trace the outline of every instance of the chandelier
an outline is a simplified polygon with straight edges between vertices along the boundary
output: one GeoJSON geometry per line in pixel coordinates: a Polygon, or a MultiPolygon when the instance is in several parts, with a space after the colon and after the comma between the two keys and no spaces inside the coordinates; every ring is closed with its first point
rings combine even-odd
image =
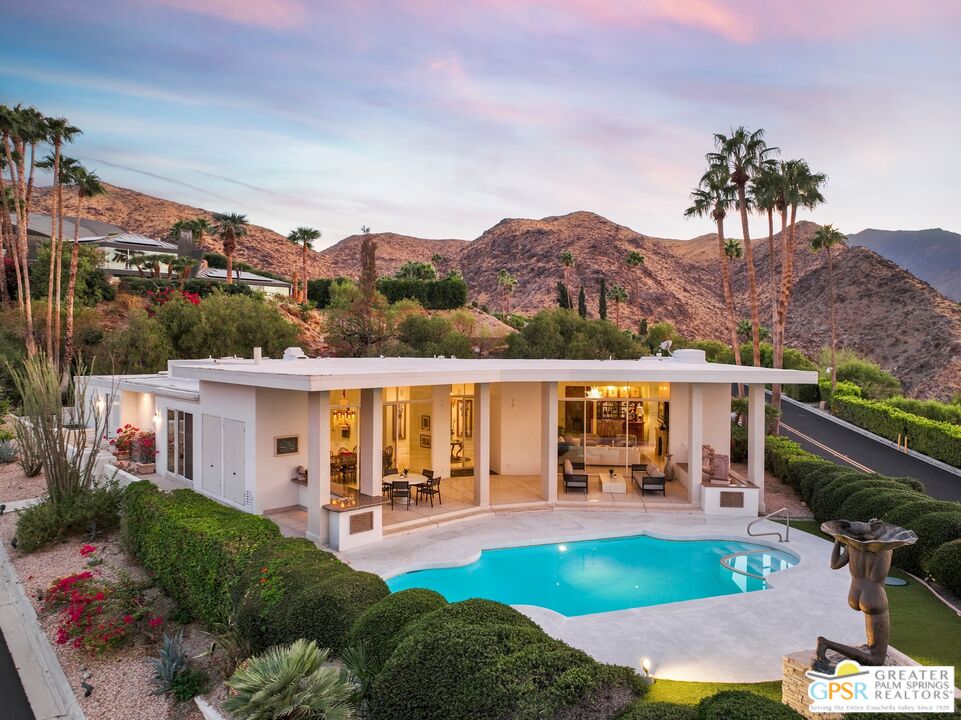
{"type": "Polygon", "coordinates": [[[349,402],[346,396],[345,389],[342,393],[342,397],[339,401],[339,407],[332,412],[332,417],[335,423],[340,424],[348,424],[353,422],[356,418],[356,412],[353,408],[349,407],[349,402]]]}

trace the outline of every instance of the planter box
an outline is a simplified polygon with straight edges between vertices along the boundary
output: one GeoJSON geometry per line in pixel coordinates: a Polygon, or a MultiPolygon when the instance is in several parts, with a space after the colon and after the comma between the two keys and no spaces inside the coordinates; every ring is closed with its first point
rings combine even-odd
{"type": "Polygon", "coordinates": [[[150,474],[155,472],[156,468],[156,463],[148,463],[132,462],[131,464],[133,467],[133,471],[138,474],[150,474]]]}

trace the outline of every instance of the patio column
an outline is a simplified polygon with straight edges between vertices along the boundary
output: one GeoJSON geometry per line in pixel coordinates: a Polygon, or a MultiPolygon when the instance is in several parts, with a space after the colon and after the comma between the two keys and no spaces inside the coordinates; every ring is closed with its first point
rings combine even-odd
{"type": "Polygon", "coordinates": [[[688,467],[690,483],[690,502],[699,507],[701,506],[702,484],[702,457],[703,435],[703,386],[692,382],[689,387],[689,420],[690,424],[689,441],[690,450],[688,467]]]}
{"type": "Polygon", "coordinates": [[[475,406],[476,418],[474,430],[474,446],[475,450],[474,473],[474,503],[481,507],[490,507],[490,420],[491,414],[490,383],[475,384],[475,406]]]}
{"type": "Polygon", "coordinates": [[[383,405],[381,388],[367,388],[361,390],[361,401],[359,431],[359,489],[362,494],[376,497],[381,495],[383,444],[383,405]]]}
{"type": "Polygon", "coordinates": [[[432,390],[431,434],[432,436],[431,467],[436,477],[449,478],[451,474],[451,402],[450,398],[451,392],[451,385],[434,385],[432,390]]]}
{"type": "Polygon", "coordinates": [[[308,474],[307,497],[307,523],[306,538],[316,543],[328,544],[328,516],[321,506],[330,502],[330,391],[308,391],[307,406],[308,421],[307,434],[307,466],[308,474]]]}
{"type": "Polygon", "coordinates": [[[759,513],[766,513],[764,497],[765,471],[764,467],[765,437],[765,386],[761,384],[750,384],[749,389],[748,412],[748,441],[747,480],[759,488],[759,513]]]}
{"type": "Polygon", "coordinates": [[[542,497],[550,503],[555,503],[557,499],[558,471],[557,463],[558,443],[558,384],[554,382],[541,382],[541,391],[542,456],[541,461],[542,497]]]}

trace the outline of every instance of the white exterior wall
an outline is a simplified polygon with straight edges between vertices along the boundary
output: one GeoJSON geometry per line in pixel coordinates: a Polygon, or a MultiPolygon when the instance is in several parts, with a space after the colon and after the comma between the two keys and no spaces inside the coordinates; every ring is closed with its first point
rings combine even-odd
{"type": "MultiPolygon", "coordinates": [[[[200,412],[201,416],[199,426],[195,423],[195,440],[202,448],[204,441],[203,414],[225,419],[229,419],[244,423],[246,440],[244,464],[246,475],[244,482],[245,492],[251,494],[255,506],[258,501],[254,480],[254,475],[256,468],[256,443],[252,440],[257,437],[258,429],[256,421],[256,387],[206,381],[199,381],[200,412]]],[[[195,488],[198,492],[208,495],[227,504],[236,505],[225,498],[205,492],[202,487],[202,477],[209,470],[202,461],[198,472],[195,472],[195,488]]],[[[241,505],[239,507],[252,510],[241,505]]]]}
{"type": "Polygon", "coordinates": [[[541,413],[541,383],[496,383],[491,385],[490,470],[502,475],[538,475],[541,470],[540,449],[542,432],[541,413]]]}
{"type": "MultiPolygon", "coordinates": [[[[305,393],[296,391],[256,388],[256,399],[255,472],[250,481],[255,485],[255,501],[253,510],[258,513],[281,508],[287,508],[301,504],[298,489],[303,488],[290,480],[296,476],[297,465],[307,466],[307,405],[305,393]],[[275,437],[298,435],[298,454],[275,456],[275,437]]],[[[254,431],[248,427],[247,434],[254,431]]]]}
{"type": "Polygon", "coordinates": [[[730,386],[722,384],[704,384],[703,389],[703,444],[712,446],[717,453],[730,456],[731,398],[731,391],[730,386]]]}

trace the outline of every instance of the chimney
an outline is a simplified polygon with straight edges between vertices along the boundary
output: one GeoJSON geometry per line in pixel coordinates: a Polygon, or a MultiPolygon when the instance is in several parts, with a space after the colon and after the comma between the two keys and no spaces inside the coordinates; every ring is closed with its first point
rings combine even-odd
{"type": "Polygon", "coordinates": [[[253,347],[253,359],[255,364],[260,364],[262,360],[262,347],[253,347]]]}

